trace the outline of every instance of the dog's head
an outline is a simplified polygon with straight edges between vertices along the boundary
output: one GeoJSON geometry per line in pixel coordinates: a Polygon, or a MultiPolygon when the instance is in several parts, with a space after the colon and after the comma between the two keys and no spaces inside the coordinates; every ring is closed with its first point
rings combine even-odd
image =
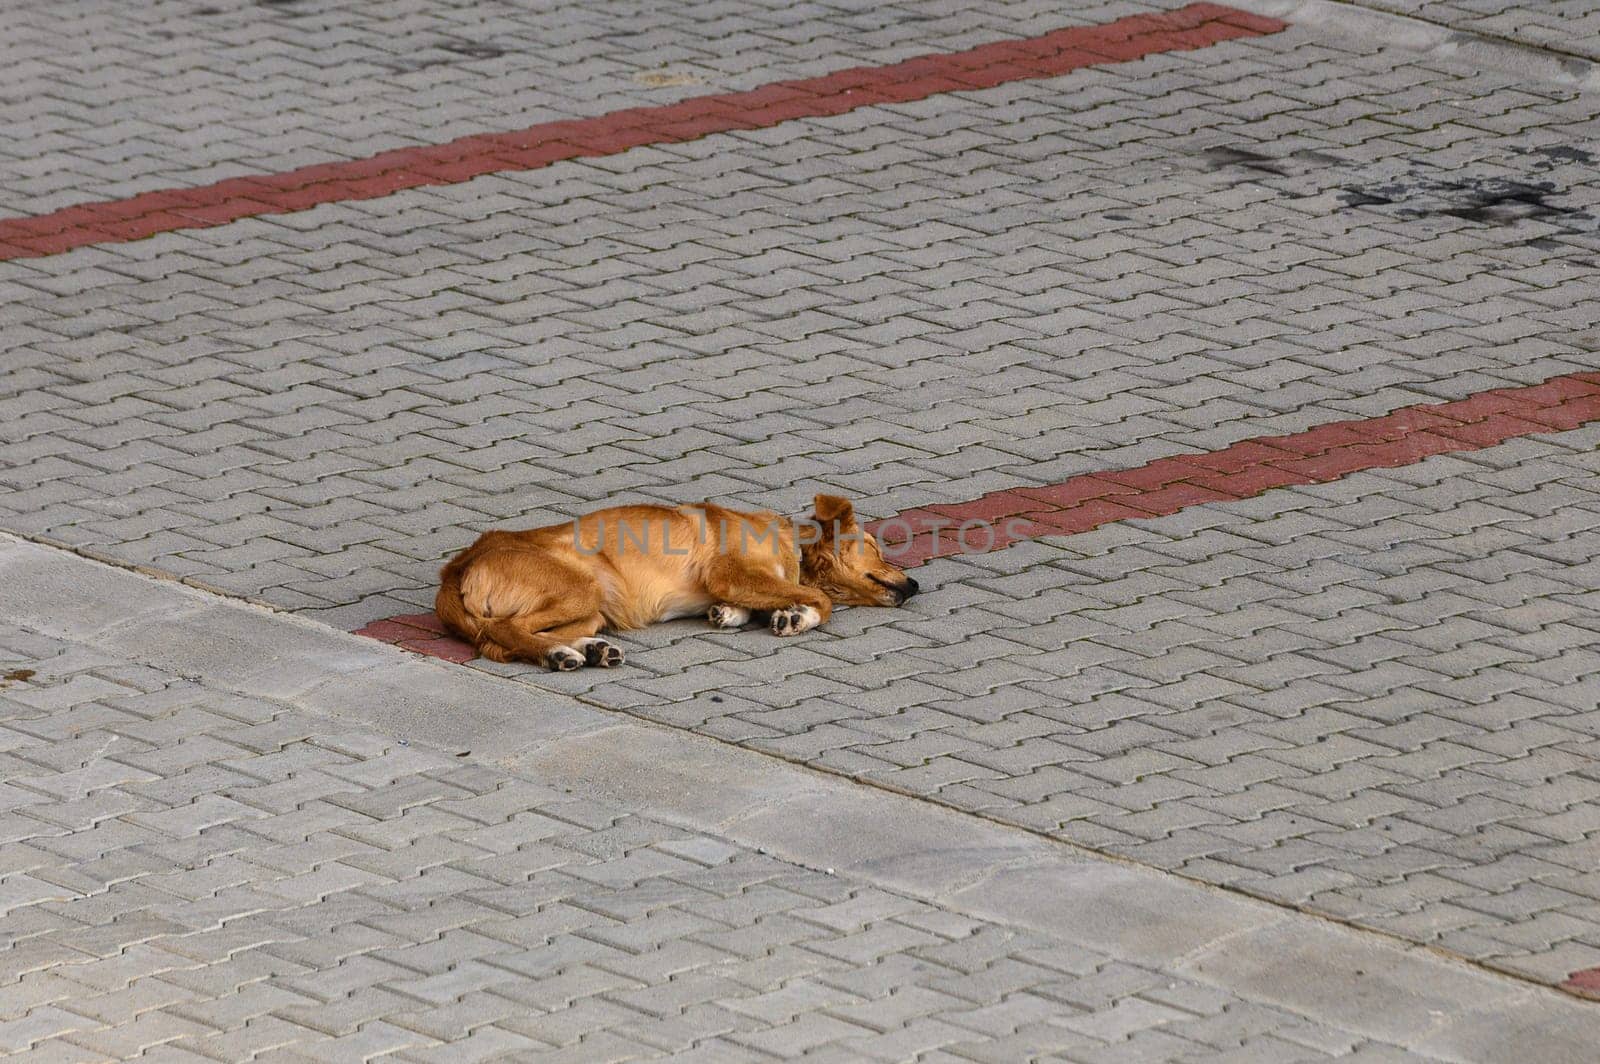
{"type": "Polygon", "coordinates": [[[802,583],[815,587],[837,603],[849,605],[899,606],[919,590],[917,582],[886,560],[876,539],[858,526],[850,500],[830,495],[816,495],[814,515],[799,525],[798,536],[801,548],[802,583]]]}

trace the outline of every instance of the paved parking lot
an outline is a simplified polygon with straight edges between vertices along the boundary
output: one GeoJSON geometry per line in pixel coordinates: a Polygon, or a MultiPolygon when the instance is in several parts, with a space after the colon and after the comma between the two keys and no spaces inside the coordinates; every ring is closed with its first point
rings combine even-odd
{"type": "Polygon", "coordinates": [[[442,663],[30,544],[0,540],[0,655],[29,665],[0,678],[0,855],[0,1052],[30,1060],[639,1060],[1214,1061],[1587,1060],[1596,1030],[1593,1005],[1385,938],[1081,852],[1024,832],[742,750],[530,692],[442,663]]]}
{"type": "MultiPolygon", "coordinates": [[[[0,84],[0,290],[0,529],[448,657],[426,621],[438,563],[486,527],[544,524],[609,501],[713,499],[798,513],[816,491],[845,492],[868,517],[1042,515],[1017,543],[920,565],[924,593],[902,611],[851,609],[798,641],[678,622],[629,636],[625,669],[560,675],[473,660],[455,674],[527,706],[561,705],[650,722],[774,763],[837,775],[866,800],[895,793],[965,818],[1275,905],[1316,927],[1348,924],[1518,980],[1600,994],[1597,441],[1600,95],[1314,26],[1177,3],[766,6],[746,0],[670,11],[657,6],[297,3],[156,6],[138,20],[107,6],[18,5],[0,84]],[[678,123],[708,94],[734,101],[690,137],[678,123]]],[[[1371,2],[1365,5],[1520,44],[1598,56],[1581,18],[1559,5],[1371,2]]],[[[22,669],[69,651],[24,637],[8,653],[22,669]]]]}

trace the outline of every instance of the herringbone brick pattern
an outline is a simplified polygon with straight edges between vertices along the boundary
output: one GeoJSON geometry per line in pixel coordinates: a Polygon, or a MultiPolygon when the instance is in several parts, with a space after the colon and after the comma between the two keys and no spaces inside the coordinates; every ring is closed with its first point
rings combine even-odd
{"type": "Polygon", "coordinates": [[[272,702],[229,694],[94,650],[8,626],[0,628],[0,661],[29,664],[35,675],[0,688],[0,856],[0,1055],[22,1060],[408,1061],[849,1060],[1009,1061],[1036,1056],[1091,1061],[1247,1059],[1377,1061],[1424,1058],[1181,978],[781,861],[378,735],[340,731],[272,702]]]}
{"type": "MultiPolygon", "coordinates": [[[[438,562],[488,526],[550,522],[606,501],[705,498],[798,511],[814,491],[844,491],[877,517],[1228,446],[1239,441],[1599,369],[1594,97],[1292,30],[1281,35],[606,157],[0,265],[0,525],[354,627],[428,606],[438,562]]],[[[930,565],[911,612],[843,611],[827,630],[792,643],[680,624],[640,635],[626,671],[565,677],[493,666],[525,682],[899,788],[1240,890],[1316,909],[1553,982],[1600,963],[1593,871],[1593,444],[1589,430],[1528,437],[1467,455],[930,565]]],[[[715,52],[732,88],[1053,29],[1061,15],[1044,4],[885,8],[702,7],[682,16],[620,4],[519,13],[511,8],[305,5],[215,16],[274,80],[261,99],[212,89],[214,72],[163,27],[94,10],[78,32],[0,71],[6,102],[39,120],[6,148],[7,209],[23,212],[357,154],[660,99],[631,75],[715,52]],[[468,34],[462,63],[374,74],[356,53],[413,56],[452,17],[522,42],[515,56],[492,57],[468,34]],[[144,118],[106,127],[99,105],[114,90],[144,118]],[[79,90],[91,40],[108,89],[79,90]],[[154,74],[181,52],[189,72],[157,85],[154,74]],[[319,53],[332,19],[348,45],[319,53]],[[180,95],[225,113],[176,108],[180,95]]],[[[1110,4],[1074,14],[1109,19],[1133,9],[1110,4]]]]}
{"type": "Polygon", "coordinates": [[[1553,982],[1600,964],[1600,881],[1592,857],[1600,822],[1600,782],[1593,771],[1595,698],[1600,695],[1592,573],[1600,553],[1600,497],[1591,480],[1600,430],[1590,429],[1227,504],[927,565],[928,592],[903,611],[851,610],[812,639],[790,645],[755,632],[711,635],[689,621],[644,632],[628,644],[630,675],[528,676],[607,706],[883,784],[1265,898],[1329,914],[1553,982]]]}
{"type": "Polygon", "coordinates": [[[383,198],[403,189],[459,183],[487,174],[537,169],[575,158],[605,157],[642,146],[680,143],[719,133],[767,128],[798,119],[844,114],[866,106],[907,103],[947,92],[993,88],[1013,81],[1060,76],[1085,67],[1126,62],[1165,52],[1205,48],[1221,42],[1283,31],[1284,23],[1213,4],[1195,3],[1173,11],[1134,16],[1095,26],[1063,28],[1037,37],[992,42],[961,51],[933,53],[897,63],[837,70],[821,77],[774,82],[752,91],[703,95],[665,105],[631,108],[583,119],[538,123],[521,129],[459,138],[439,144],[393,149],[363,158],[217,182],[188,189],[167,189],[112,201],[75,205],[33,217],[0,219],[0,259],[42,257],[90,245],[139,240],[158,233],[223,225],[242,218],[304,211],[321,204],[383,198]]]}
{"type": "Polygon", "coordinates": [[[1379,417],[1323,423],[1306,432],[1246,440],[1215,451],[1154,460],[1139,467],[1080,475],[1051,486],[992,491],[972,501],[904,512],[867,526],[903,566],[918,565],[929,558],[1002,549],[1022,540],[1082,533],[1122,520],[1168,516],[1200,503],[1237,501],[1290,485],[1329,483],[1363,470],[1409,465],[1435,455],[1465,453],[1524,437],[1574,429],[1600,419],[1600,373],[1556,377],[1533,386],[1487,390],[1462,401],[1406,407],[1379,417]]]}
{"type": "Polygon", "coordinates": [[[712,497],[795,510],[813,490],[845,490],[879,515],[1408,405],[1596,367],[1588,332],[1598,318],[1582,207],[1597,195],[1588,169],[1552,150],[1593,126],[1588,104],[1467,72],[1417,69],[1286,35],[1217,46],[1221,65],[1185,53],[1071,76],[520,174],[0,266],[6,299],[6,527],[137,561],[349,625],[427,606],[437,560],[488,525],[552,520],[607,499],[712,497]],[[1417,139],[1377,120],[1402,108],[1436,142],[1428,164],[1551,182],[1567,212],[1486,224],[1444,213],[1507,178],[1443,182],[1416,171],[1417,139]],[[1497,133],[1451,124],[1463,93],[1496,114],[1497,133]],[[1393,179],[1392,203],[1345,209],[1342,198],[1393,179]],[[1236,146],[1270,139],[1275,163],[1253,162],[1236,146]],[[1350,82],[1373,86],[1354,99],[1317,87],[1350,82]]]}
{"type": "Polygon", "coordinates": [[[583,117],[866,64],[886,62],[931,50],[953,50],[1008,36],[1029,36],[1075,23],[1097,23],[1170,5],[1121,1],[1074,4],[1069,10],[1035,0],[952,6],[916,2],[801,8],[774,0],[717,0],[671,11],[637,0],[520,5],[402,0],[376,5],[350,0],[222,0],[200,6],[176,0],[142,5],[137,19],[115,6],[20,0],[8,4],[0,119],[9,136],[0,148],[0,216],[37,214],[67,206],[365,156],[392,149],[523,127],[531,121],[583,117]]]}

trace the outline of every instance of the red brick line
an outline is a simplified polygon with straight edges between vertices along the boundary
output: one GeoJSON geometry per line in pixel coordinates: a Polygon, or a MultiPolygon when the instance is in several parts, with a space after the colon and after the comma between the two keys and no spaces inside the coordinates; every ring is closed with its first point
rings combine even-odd
{"type": "Polygon", "coordinates": [[[1590,968],[1572,972],[1566,980],[1559,984],[1560,988],[1580,997],[1596,1000],[1600,1000],[1600,968],[1590,968]]]}
{"type": "MultiPolygon", "coordinates": [[[[1194,504],[1243,500],[1277,487],[1328,482],[1359,471],[1408,465],[1434,455],[1480,449],[1522,436],[1575,429],[1600,418],[1600,372],[1555,377],[1536,385],[1487,391],[1460,401],[1407,407],[1381,417],[1328,423],[1298,434],[1249,439],[1217,451],[1155,460],[1139,467],[1078,476],[1058,484],[993,492],[973,501],[911,510],[868,526],[889,546],[894,561],[911,567],[931,558],[975,550],[998,550],[1024,540],[1084,532],[1115,521],[1171,515],[1194,504]],[[963,522],[973,522],[971,533],[959,537],[954,533],[963,522]]],[[[412,614],[374,622],[357,632],[425,654],[463,662],[476,656],[472,647],[448,636],[433,614],[412,614]]],[[[1573,974],[1578,986],[1600,998],[1600,968],[1573,974]]]]}
{"type": "Polygon", "coordinates": [[[1138,467],[1078,476],[1058,484],[993,492],[969,502],[931,506],[904,512],[872,526],[898,564],[915,565],[934,557],[997,550],[1024,540],[1084,532],[1119,520],[1168,516],[1194,504],[1243,500],[1277,487],[1328,482],[1362,470],[1403,466],[1434,455],[1489,447],[1520,436],[1573,429],[1600,418],[1600,372],[1554,377],[1537,385],[1485,391],[1462,401],[1406,407],[1380,417],[1328,423],[1294,435],[1253,438],[1213,452],[1159,459],[1138,467]],[[956,534],[963,522],[975,523],[967,534],[956,534]]]}
{"type": "Polygon", "coordinates": [[[472,645],[447,634],[441,622],[431,613],[402,615],[372,622],[352,634],[362,635],[418,653],[460,663],[473,660],[478,654],[472,645]]]}
{"type": "Polygon", "coordinates": [[[991,43],[960,52],[924,56],[885,66],[852,68],[819,77],[770,84],[754,90],[693,98],[669,105],[622,110],[591,118],[545,123],[510,132],[469,136],[442,144],[392,150],[368,158],[310,166],[281,173],[231,179],[196,188],[158,191],[119,200],[74,206],[36,217],[0,220],[0,260],[46,256],[89,245],[133,241],[164,232],[221,225],[247,217],[300,211],[331,202],[369,199],[420,186],[456,184],[488,173],[538,169],[562,160],[609,155],[642,145],[688,141],[716,133],[769,127],[793,119],[835,115],[866,106],[914,101],[940,93],[988,88],[1013,81],[1058,76],[1082,67],[1127,61],[1162,52],[1197,49],[1224,41],[1279,32],[1286,24],[1211,3],[1196,3],[1170,13],[1133,16],[1101,25],[1059,30],[1036,38],[991,43]]]}

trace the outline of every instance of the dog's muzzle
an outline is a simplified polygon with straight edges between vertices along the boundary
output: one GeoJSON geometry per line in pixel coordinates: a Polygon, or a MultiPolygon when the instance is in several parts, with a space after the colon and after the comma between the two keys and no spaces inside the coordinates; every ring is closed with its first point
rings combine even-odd
{"type": "Polygon", "coordinates": [[[894,597],[894,605],[901,605],[920,590],[920,586],[916,580],[908,576],[900,583],[891,583],[871,574],[870,579],[891,593],[894,597]]]}

